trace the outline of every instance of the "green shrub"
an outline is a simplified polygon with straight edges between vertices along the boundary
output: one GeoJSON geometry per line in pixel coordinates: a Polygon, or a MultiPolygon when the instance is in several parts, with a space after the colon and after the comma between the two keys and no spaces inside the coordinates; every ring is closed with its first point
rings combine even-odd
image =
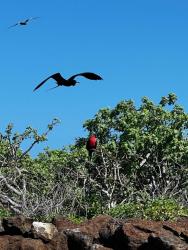
{"type": "Polygon", "coordinates": [[[133,203],[133,202],[125,204],[120,204],[113,208],[109,210],[108,214],[114,217],[119,218],[138,218],[156,220],[174,220],[180,216],[188,216],[188,207],[184,207],[176,202],[175,200],[167,198],[166,199],[162,197],[163,198],[157,198],[153,200],[149,200],[144,203],[133,203]]]}
{"type": "Polygon", "coordinates": [[[13,215],[9,210],[4,208],[0,208],[0,218],[9,217],[12,215],[13,215]]]}
{"type": "Polygon", "coordinates": [[[79,224],[86,220],[86,218],[84,217],[79,217],[75,215],[71,214],[69,216],[68,214],[68,219],[73,222],[77,224],[79,224]]]}
{"type": "Polygon", "coordinates": [[[126,203],[120,204],[115,207],[110,209],[107,213],[112,216],[112,217],[125,219],[126,218],[138,217],[138,218],[142,216],[142,205],[137,203],[132,203],[126,203]]]}
{"type": "Polygon", "coordinates": [[[177,217],[182,216],[188,216],[188,208],[184,207],[178,203],[174,200],[173,199],[157,198],[157,199],[149,201],[148,201],[144,207],[143,212],[143,218],[157,220],[175,220],[177,217]]]}

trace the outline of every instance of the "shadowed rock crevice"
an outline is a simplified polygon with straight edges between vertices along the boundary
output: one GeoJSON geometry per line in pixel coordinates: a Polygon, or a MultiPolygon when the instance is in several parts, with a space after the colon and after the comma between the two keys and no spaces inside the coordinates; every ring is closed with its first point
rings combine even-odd
{"type": "Polygon", "coordinates": [[[2,218],[2,226],[4,230],[4,231],[0,233],[0,235],[6,235],[4,234],[13,235],[22,235],[22,236],[27,238],[28,237],[32,238],[32,233],[31,231],[33,220],[29,218],[26,218],[22,216],[15,216],[17,217],[12,217],[8,219],[4,218],[3,220],[2,218]]]}
{"type": "Polygon", "coordinates": [[[180,237],[182,237],[185,241],[188,245],[188,233],[185,234],[183,231],[180,235],[180,237]]]}

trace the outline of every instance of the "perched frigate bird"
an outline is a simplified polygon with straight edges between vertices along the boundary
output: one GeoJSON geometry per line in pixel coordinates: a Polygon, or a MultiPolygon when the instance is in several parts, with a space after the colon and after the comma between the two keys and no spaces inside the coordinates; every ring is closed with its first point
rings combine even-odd
{"type": "Polygon", "coordinates": [[[57,86],[53,88],[56,88],[60,86],[68,86],[66,87],[75,86],[77,82],[78,83],[75,79],[77,76],[82,76],[88,79],[93,80],[103,80],[101,79],[103,78],[98,75],[94,73],[89,72],[86,72],[82,73],[76,74],[67,79],[63,78],[60,73],[56,73],[50,76],[44,80],[39,84],[37,85],[33,91],[34,91],[41,87],[47,80],[51,78],[55,80],[57,85],[57,86]]]}
{"type": "Polygon", "coordinates": [[[34,19],[40,18],[38,17],[33,17],[31,18],[27,18],[29,19],[22,20],[11,26],[8,28],[14,27],[18,25],[19,25],[23,26],[28,24],[28,22],[34,19]]]}
{"type": "Polygon", "coordinates": [[[86,148],[88,151],[90,161],[91,160],[93,152],[96,150],[97,144],[97,139],[95,134],[92,134],[89,138],[86,144],[86,148]]]}

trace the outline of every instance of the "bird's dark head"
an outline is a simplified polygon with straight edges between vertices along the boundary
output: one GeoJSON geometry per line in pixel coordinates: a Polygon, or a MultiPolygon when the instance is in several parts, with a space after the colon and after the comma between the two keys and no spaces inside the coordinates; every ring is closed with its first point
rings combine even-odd
{"type": "Polygon", "coordinates": [[[72,79],[71,83],[74,87],[77,83],[80,83],[78,82],[74,79],[72,79]]]}
{"type": "Polygon", "coordinates": [[[91,133],[93,134],[90,134],[90,138],[93,137],[91,138],[96,138],[96,134],[95,133],[91,133]]]}

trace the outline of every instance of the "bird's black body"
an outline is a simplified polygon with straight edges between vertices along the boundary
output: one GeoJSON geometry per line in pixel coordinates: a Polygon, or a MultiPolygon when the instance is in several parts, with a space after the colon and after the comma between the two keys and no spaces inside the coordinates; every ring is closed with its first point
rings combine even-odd
{"type": "Polygon", "coordinates": [[[77,76],[82,76],[88,79],[93,80],[102,80],[102,78],[98,75],[94,73],[88,72],[83,72],[85,73],[81,73],[74,75],[67,79],[63,78],[60,73],[56,73],[50,76],[44,80],[39,84],[35,87],[34,91],[41,87],[47,80],[51,78],[55,80],[57,85],[56,87],[63,86],[69,87],[71,86],[75,86],[77,82],[75,79],[77,76]]]}
{"type": "Polygon", "coordinates": [[[23,25],[27,25],[27,24],[29,21],[29,19],[24,20],[26,21],[21,21],[17,24],[23,25]]]}
{"type": "Polygon", "coordinates": [[[31,18],[27,18],[29,19],[22,20],[11,26],[8,28],[14,27],[18,25],[24,26],[28,24],[28,22],[34,19],[40,18],[38,17],[33,17],[31,18]]]}

